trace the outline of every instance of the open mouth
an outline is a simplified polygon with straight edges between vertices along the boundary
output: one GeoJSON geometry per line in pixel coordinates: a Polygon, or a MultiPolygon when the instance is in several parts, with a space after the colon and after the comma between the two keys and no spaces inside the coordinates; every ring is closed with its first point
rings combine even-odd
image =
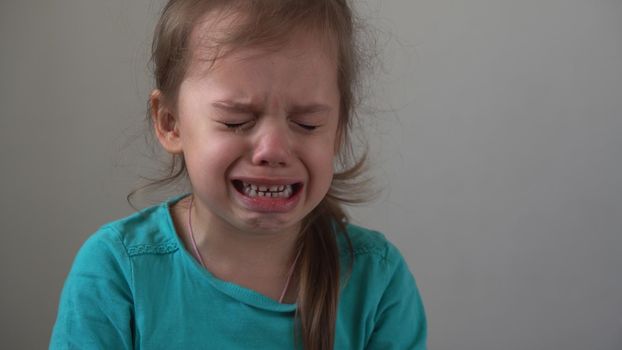
{"type": "Polygon", "coordinates": [[[252,198],[260,197],[281,198],[290,198],[299,192],[302,187],[302,183],[284,184],[277,185],[255,184],[239,180],[233,180],[232,182],[237,191],[246,196],[252,198]]]}

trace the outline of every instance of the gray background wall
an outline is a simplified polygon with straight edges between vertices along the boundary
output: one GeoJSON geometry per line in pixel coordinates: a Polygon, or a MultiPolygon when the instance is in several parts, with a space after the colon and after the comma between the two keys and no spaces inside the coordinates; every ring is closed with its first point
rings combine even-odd
{"type": "MultiPolygon", "coordinates": [[[[378,35],[384,65],[375,77],[373,105],[379,110],[369,128],[373,169],[384,192],[374,204],[352,210],[355,221],[384,231],[403,251],[418,281],[428,311],[431,349],[622,349],[622,83],[622,0],[471,0],[369,1],[360,6],[378,35]]],[[[123,197],[135,185],[139,175],[151,175],[159,164],[149,159],[141,134],[146,97],[151,89],[146,63],[151,31],[162,1],[6,0],[0,4],[0,144],[0,220],[3,226],[0,238],[0,347],[30,349],[46,347],[55,314],[60,290],[75,253],[87,235],[103,223],[132,212],[123,197]]]]}

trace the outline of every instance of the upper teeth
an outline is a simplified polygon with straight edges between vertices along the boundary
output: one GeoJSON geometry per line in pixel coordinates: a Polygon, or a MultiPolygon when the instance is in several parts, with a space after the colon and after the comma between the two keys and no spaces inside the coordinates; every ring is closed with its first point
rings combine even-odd
{"type": "Polygon", "coordinates": [[[243,182],[244,190],[245,194],[251,197],[261,196],[262,197],[281,197],[286,198],[292,195],[293,192],[292,185],[274,185],[270,186],[264,185],[257,185],[243,182]]]}

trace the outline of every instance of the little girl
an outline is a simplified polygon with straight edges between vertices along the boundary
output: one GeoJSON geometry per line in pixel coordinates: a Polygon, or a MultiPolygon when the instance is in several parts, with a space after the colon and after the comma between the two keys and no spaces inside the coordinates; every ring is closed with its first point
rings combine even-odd
{"type": "Polygon", "coordinates": [[[150,120],[158,141],[180,167],[172,177],[188,177],[192,191],[100,228],[81,248],[65,284],[49,348],[54,349],[426,349],[426,325],[422,304],[413,278],[399,251],[379,233],[348,224],[341,203],[356,201],[361,188],[357,184],[364,160],[352,162],[350,139],[358,58],[351,11],[346,0],[169,0],[156,27],[153,47],[156,87],[150,97],[150,120]]]}

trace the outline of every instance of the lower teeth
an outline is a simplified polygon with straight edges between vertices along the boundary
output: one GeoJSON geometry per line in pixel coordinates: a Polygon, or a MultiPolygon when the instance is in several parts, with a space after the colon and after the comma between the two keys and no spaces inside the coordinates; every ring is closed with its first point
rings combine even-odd
{"type": "Polygon", "coordinates": [[[249,187],[244,187],[244,192],[247,196],[252,197],[262,197],[283,198],[287,198],[291,196],[293,191],[291,187],[289,185],[284,187],[286,188],[282,191],[276,192],[265,191],[261,191],[255,190],[249,187]]]}

